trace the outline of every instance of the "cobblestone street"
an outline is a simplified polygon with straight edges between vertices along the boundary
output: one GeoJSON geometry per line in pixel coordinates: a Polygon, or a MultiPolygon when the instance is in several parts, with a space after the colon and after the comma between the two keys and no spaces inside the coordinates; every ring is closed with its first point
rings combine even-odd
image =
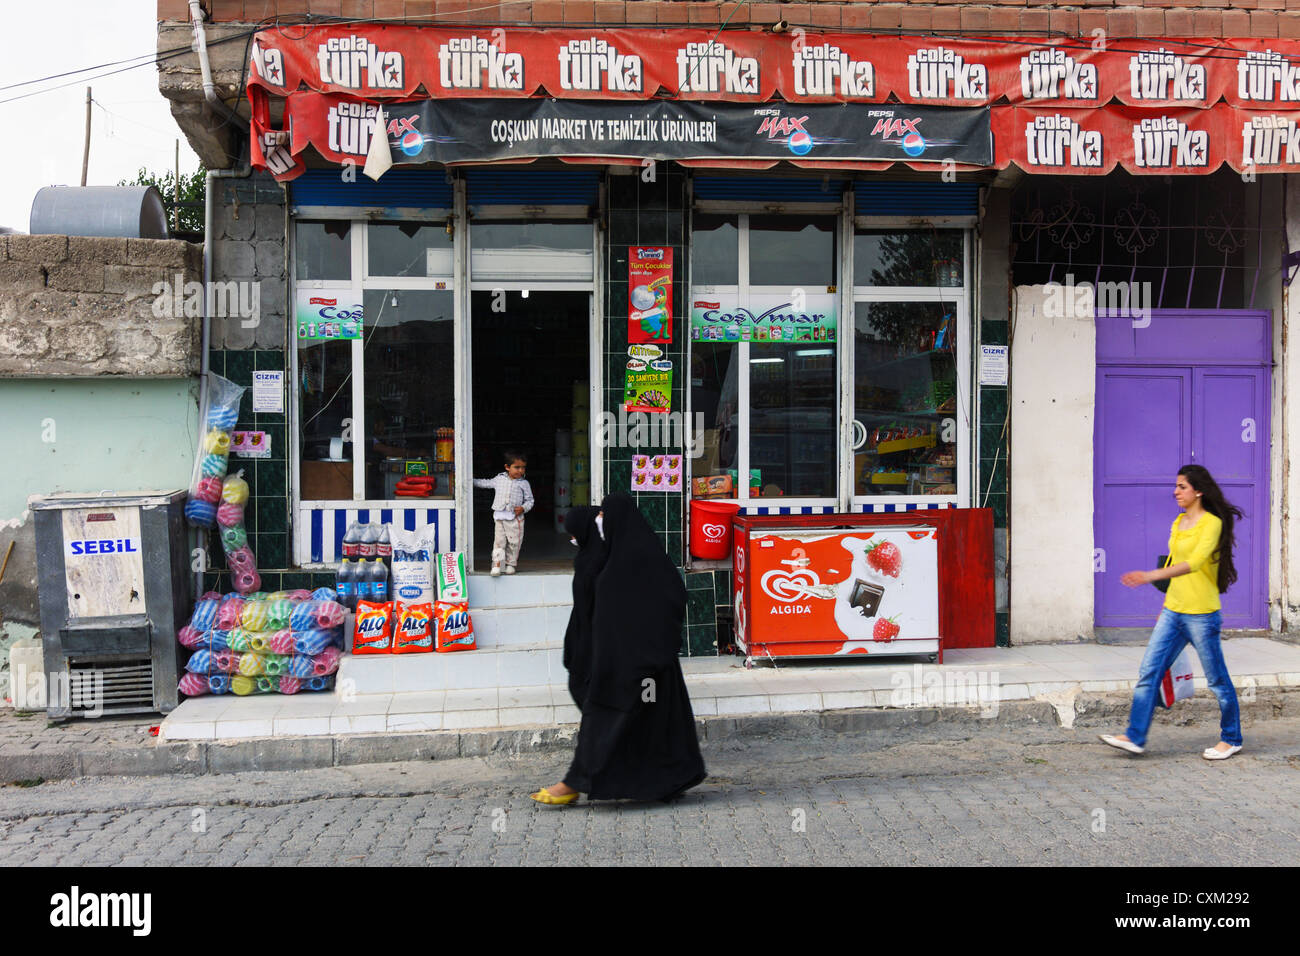
{"type": "Polygon", "coordinates": [[[882,734],[771,736],[721,742],[705,748],[711,779],[673,806],[601,803],[562,809],[537,807],[526,792],[560,777],[568,761],[562,754],[383,764],[296,772],[140,778],[95,778],[0,788],[0,860],[7,864],[103,865],[664,864],[1034,865],[1295,865],[1300,863],[1300,719],[1259,721],[1246,731],[1246,751],[1226,763],[1206,763],[1198,753],[1217,738],[1212,723],[1157,727],[1145,756],[1131,758],[1096,743],[1095,731],[1042,726],[917,728],[888,740],[882,734]]]}

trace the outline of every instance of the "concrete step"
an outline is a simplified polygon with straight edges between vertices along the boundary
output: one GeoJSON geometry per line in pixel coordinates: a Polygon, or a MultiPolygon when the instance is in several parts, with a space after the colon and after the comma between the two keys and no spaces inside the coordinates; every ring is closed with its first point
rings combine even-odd
{"type": "Polygon", "coordinates": [[[473,573],[469,575],[469,603],[471,612],[489,609],[512,609],[532,607],[572,606],[572,573],[525,572],[512,575],[502,575],[494,577],[486,573],[473,573]]]}
{"type": "MultiPolygon", "coordinates": [[[[563,640],[556,642],[538,642],[499,647],[481,646],[476,651],[390,655],[344,655],[338,673],[337,694],[385,695],[454,690],[496,689],[502,687],[537,687],[554,683],[565,684],[568,678],[563,665],[563,640]]],[[[477,637],[479,611],[472,614],[477,637]]]]}

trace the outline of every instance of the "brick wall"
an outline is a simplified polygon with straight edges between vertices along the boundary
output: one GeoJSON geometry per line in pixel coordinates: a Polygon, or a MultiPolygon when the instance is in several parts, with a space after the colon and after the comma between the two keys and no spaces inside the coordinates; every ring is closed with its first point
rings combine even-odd
{"type": "Polygon", "coordinates": [[[0,235],[0,377],[130,376],[152,378],[194,376],[199,370],[200,319],[175,308],[175,298],[163,300],[161,316],[155,284],[198,281],[202,278],[201,247],[176,240],[76,237],[57,235],[0,235]]]}
{"type": "MultiPolygon", "coordinates": [[[[1029,0],[999,0],[993,3],[840,3],[825,0],[791,3],[695,2],[688,0],[500,0],[494,5],[483,0],[206,0],[216,22],[258,22],[267,17],[340,17],[403,22],[619,25],[736,26],[771,24],[779,20],[826,30],[856,30],[991,34],[1019,33],[1085,35],[1098,28],[1113,37],[1300,37],[1300,0],[1148,0],[1144,3],[1117,3],[1112,0],[1076,0],[1068,5],[1029,0]]],[[[158,20],[188,20],[188,4],[182,0],[158,0],[158,20]]]]}

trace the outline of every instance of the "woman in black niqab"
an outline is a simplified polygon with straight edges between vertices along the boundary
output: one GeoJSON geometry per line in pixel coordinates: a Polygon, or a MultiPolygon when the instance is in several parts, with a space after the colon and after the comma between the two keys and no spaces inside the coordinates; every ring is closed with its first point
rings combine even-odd
{"type": "Polygon", "coordinates": [[[578,515],[575,520],[590,529],[585,541],[570,528],[581,549],[575,564],[575,604],[564,646],[571,691],[582,715],[574,760],[562,784],[545,788],[532,796],[542,803],[572,803],[579,791],[592,799],[669,800],[702,781],[707,776],[697,741],[693,714],[678,657],[687,598],[682,577],[630,496],[620,494],[606,497],[598,516],[578,515]],[[581,582],[600,560],[592,594],[590,626],[584,630],[585,603],[580,603],[581,582]],[[602,544],[603,555],[585,553],[602,544]]]}

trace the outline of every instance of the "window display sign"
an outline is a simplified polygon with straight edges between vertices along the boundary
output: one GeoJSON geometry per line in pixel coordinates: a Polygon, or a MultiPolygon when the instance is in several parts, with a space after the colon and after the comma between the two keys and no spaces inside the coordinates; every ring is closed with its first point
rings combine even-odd
{"type": "Polygon", "coordinates": [[[628,283],[629,305],[628,340],[631,344],[653,343],[672,343],[672,287],[673,253],[671,248],[631,246],[628,255],[628,283]]]}
{"type": "Polygon", "coordinates": [[[634,455],[630,486],[632,492],[680,492],[682,488],[682,455],[634,455]]]}
{"type": "Polygon", "coordinates": [[[691,336],[694,341],[738,342],[743,341],[776,342],[836,342],[837,296],[833,293],[803,293],[796,289],[794,294],[750,293],[748,306],[739,305],[731,298],[697,294],[692,297],[691,336]]]}
{"type": "Polygon", "coordinates": [[[271,454],[271,439],[269,434],[263,431],[234,431],[232,437],[232,442],[230,448],[231,454],[237,455],[248,458],[269,458],[271,454]]]}
{"type": "Polygon", "coordinates": [[[295,310],[298,342],[314,342],[362,338],[363,306],[345,290],[298,289],[295,298],[295,310]]]}
{"type": "Polygon", "coordinates": [[[626,412],[665,413],[671,411],[672,361],[665,359],[647,359],[629,358],[627,363],[624,406],[626,412]]]}

